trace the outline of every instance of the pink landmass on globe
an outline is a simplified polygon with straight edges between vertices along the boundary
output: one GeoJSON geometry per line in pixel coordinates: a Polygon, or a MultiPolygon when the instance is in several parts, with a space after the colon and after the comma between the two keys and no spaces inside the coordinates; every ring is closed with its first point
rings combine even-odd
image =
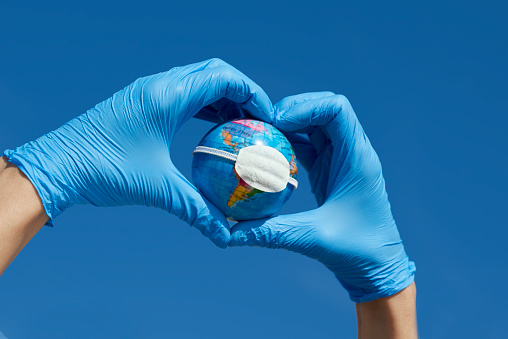
{"type": "Polygon", "coordinates": [[[264,125],[264,122],[260,121],[251,120],[239,119],[241,120],[237,120],[230,122],[232,123],[241,125],[249,128],[255,131],[261,132],[263,131],[267,131],[267,130],[264,125]]]}

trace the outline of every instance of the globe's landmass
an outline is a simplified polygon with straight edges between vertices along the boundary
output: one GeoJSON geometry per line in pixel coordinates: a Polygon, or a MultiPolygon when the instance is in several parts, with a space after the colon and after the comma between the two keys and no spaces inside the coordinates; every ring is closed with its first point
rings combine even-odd
{"type": "MultiPolygon", "coordinates": [[[[194,153],[192,168],[193,181],[203,195],[217,207],[227,216],[236,221],[257,219],[271,216],[279,211],[282,206],[288,199],[294,189],[289,183],[283,191],[274,193],[265,192],[251,186],[243,180],[236,172],[234,168],[234,161],[222,158],[214,155],[203,153],[194,153]]],[[[239,119],[216,126],[205,135],[199,145],[236,154],[244,147],[255,145],[262,145],[272,147],[284,155],[290,166],[290,176],[296,179],[297,169],[295,154],[289,142],[283,134],[270,124],[261,121],[249,119],[239,119]]]]}

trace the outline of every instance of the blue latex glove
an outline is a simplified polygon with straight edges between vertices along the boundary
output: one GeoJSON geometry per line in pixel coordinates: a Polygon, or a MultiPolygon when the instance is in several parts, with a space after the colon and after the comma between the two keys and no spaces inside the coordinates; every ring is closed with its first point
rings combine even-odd
{"type": "Polygon", "coordinates": [[[319,205],[317,209],[291,215],[283,215],[268,219],[238,223],[232,230],[230,246],[251,245],[272,248],[281,248],[300,253],[321,262],[333,272],[355,302],[364,302],[391,295],[410,285],[414,278],[415,265],[408,260],[391,212],[379,159],[364,132],[349,102],[345,97],[328,92],[302,94],[286,98],[275,105],[274,126],[285,132],[306,132],[302,134],[287,133],[295,149],[298,160],[308,170],[311,186],[319,205]]]}
{"type": "Polygon", "coordinates": [[[197,228],[219,247],[226,247],[230,238],[229,225],[224,215],[200,194],[192,184],[176,169],[171,160],[170,149],[174,135],[183,124],[198,113],[201,118],[220,121],[241,115],[242,109],[261,119],[269,120],[273,110],[270,100],[261,88],[236,69],[219,59],[212,59],[203,62],[174,68],[169,71],[139,79],[100,104],[54,131],[13,150],[7,150],[3,153],[28,176],[40,195],[47,215],[52,219],[74,204],[91,204],[97,206],[141,205],[158,207],[168,211],[197,228]]]}

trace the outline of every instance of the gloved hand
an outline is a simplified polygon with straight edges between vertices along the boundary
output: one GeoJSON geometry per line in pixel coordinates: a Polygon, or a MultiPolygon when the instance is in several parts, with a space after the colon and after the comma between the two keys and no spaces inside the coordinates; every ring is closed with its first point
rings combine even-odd
{"type": "Polygon", "coordinates": [[[343,96],[327,92],[303,94],[286,98],[275,105],[274,126],[285,132],[305,132],[301,134],[288,133],[299,161],[309,173],[310,183],[319,205],[317,209],[291,215],[281,215],[269,219],[241,222],[232,228],[230,246],[241,246],[246,245],[285,249],[300,253],[321,262],[333,272],[355,302],[364,302],[391,295],[410,285],[414,278],[415,265],[408,260],[391,212],[379,159],[363,130],[348,100],[343,96]]]}
{"type": "Polygon", "coordinates": [[[171,160],[170,149],[174,135],[185,122],[197,114],[208,120],[220,121],[241,115],[241,108],[260,119],[269,120],[273,110],[270,100],[261,88],[236,69],[219,59],[212,59],[139,79],[100,104],[54,131],[13,150],[6,150],[4,154],[27,175],[39,193],[50,221],[74,204],[91,204],[97,206],[141,205],[158,207],[168,211],[197,228],[219,247],[226,247],[230,237],[229,225],[224,215],[200,194],[192,184],[176,169],[171,160]]]}

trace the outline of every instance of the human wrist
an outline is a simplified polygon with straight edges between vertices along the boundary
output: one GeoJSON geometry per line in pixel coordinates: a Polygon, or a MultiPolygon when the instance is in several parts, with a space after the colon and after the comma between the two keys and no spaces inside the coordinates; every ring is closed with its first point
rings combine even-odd
{"type": "Polygon", "coordinates": [[[404,251],[396,259],[387,262],[383,265],[372,270],[370,275],[366,274],[362,276],[355,275],[351,276],[336,273],[337,278],[341,284],[348,292],[352,301],[356,303],[363,303],[394,295],[411,285],[414,282],[416,267],[413,261],[410,261],[404,251]]]}
{"type": "Polygon", "coordinates": [[[8,161],[18,167],[21,172],[28,178],[36,190],[39,196],[46,214],[49,218],[47,225],[52,225],[52,220],[58,216],[66,209],[75,203],[76,190],[70,187],[66,179],[67,176],[61,174],[65,171],[69,171],[70,166],[65,166],[64,162],[61,158],[57,157],[58,152],[54,150],[61,148],[46,135],[38,139],[27,143],[12,150],[9,149],[4,151],[4,156],[8,157],[8,161]]]}
{"type": "Polygon", "coordinates": [[[411,285],[394,295],[363,303],[356,303],[356,309],[358,324],[358,338],[363,339],[368,339],[372,338],[381,339],[387,338],[394,339],[413,339],[418,338],[417,332],[416,311],[416,288],[414,282],[411,285]]]}
{"type": "Polygon", "coordinates": [[[0,157],[0,239],[2,240],[0,244],[0,276],[7,267],[21,250],[35,234],[44,224],[48,219],[38,194],[29,179],[14,165],[8,162],[7,157],[0,157]]]}

